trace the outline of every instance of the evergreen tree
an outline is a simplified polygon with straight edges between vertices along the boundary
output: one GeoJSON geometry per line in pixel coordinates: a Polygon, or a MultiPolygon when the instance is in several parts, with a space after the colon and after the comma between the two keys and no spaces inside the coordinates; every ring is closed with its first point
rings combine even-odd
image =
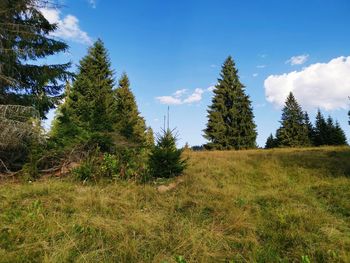
{"type": "Polygon", "coordinates": [[[135,98],[130,88],[130,83],[127,75],[124,73],[119,81],[119,86],[115,92],[116,100],[115,113],[116,119],[115,130],[119,132],[123,136],[127,139],[133,142],[140,144],[146,144],[146,125],[144,119],[140,115],[136,102],[135,98]]]}
{"type": "Polygon", "coordinates": [[[208,113],[208,120],[207,127],[204,131],[204,136],[209,142],[205,147],[209,149],[243,149],[256,147],[256,138],[257,134],[256,130],[256,126],[253,119],[254,117],[249,97],[245,93],[245,87],[241,83],[238,76],[238,71],[232,58],[228,57],[223,65],[220,78],[214,90],[214,96],[212,100],[212,104],[209,108],[208,113]]]}
{"type": "Polygon", "coordinates": [[[154,146],[155,142],[153,130],[151,127],[148,127],[146,131],[146,140],[145,138],[146,142],[146,146],[150,148],[152,148],[154,146]]]}
{"type": "Polygon", "coordinates": [[[57,24],[51,24],[43,15],[40,11],[40,7],[45,6],[46,1],[34,0],[2,0],[0,4],[1,15],[0,20],[0,104],[17,104],[27,106],[33,106],[40,114],[41,118],[45,118],[45,114],[56,105],[61,98],[60,94],[64,86],[64,82],[71,74],[66,70],[70,67],[70,63],[62,64],[40,64],[35,61],[42,59],[52,55],[67,51],[68,47],[67,44],[59,40],[49,37],[57,28],[57,24]]]}
{"type": "Polygon", "coordinates": [[[185,168],[187,161],[182,159],[181,154],[182,156],[183,149],[176,149],[176,137],[170,129],[168,129],[163,131],[163,134],[157,136],[157,144],[152,150],[149,161],[149,166],[151,175],[155,178],[169,178],[177,176],[181,174],[185,168]]]}
{"type": "Polygon", "coordinates": [[[335,125],[333,120],[330,115],[327,119],[327,127],[326,132],[327,130],[326,137],[327,139],[325,144],[328,145],[347,145],[345,133],[340,126],[339,122],[337,121],[336,121],[335,125]]]}
{"type": "Polygon", "coordinates": [[[276,138],[274,138],[274,137],[271,133],[270,135],[267,139],[265,146],[265,149],[269,149],[278,147],[278,142],[276,138]]]}
{"type": "Polygon", "coordinates": [[[326,145],[328,142],[327,134],[328,134],[327,122],[326,121],[319,108],[316,116],[315,127],[315,138],[314,142],[315,146],[317,146],[326,145]]]}
{"type": "Polygon", "coordinates": [[[344,131],[340,126],[339,122],[337,121],[336,121],[333,132],[332,136],[333,140],[333,145],[346,145],[347,143],[347,141],[346,136],[344,131]]]}
{"type": "Polygon", "coordinates": [[[326,123],[325,141],[325,145],[334,145],[335,143],[334,133],[335,127],[334,122],[331,116],[328,116],[326,123]]]}
{"type": "Polygon", "coordinates": [[[114,83],[113,74],[107,52],[101,40],[97,40],[89,50],[87,55],[81,60],[78,68],[78,72],[72,86],[67,92],[66,100],[60,109],[56,122],[53,133],[59,140],[74,141],[79,137],[93,140],[103,148],[108,148],[108,144],[112,142],[107,133],[113,132],[113,123],[115,118],[113,110],[115,99],[113,95],[113,87],[114,83]]]}
{"type": "Polygon", "coordinates": [[[310,144],[313,145],[315,144],[315,131],[313,126],[310,120],[308,113],[305,110],[304,115],[304,124],[306,127],[307,131],[310,144]]]}
{"type": "Polygon", "coordinates": [[[284,107],[282,111],[281,127],[277,131],[277,138],[281,146],[296,147],[305,146],[309,144],[308,131],[304,122],[305,117],[301,107],[296,100],[291,91],[288,96],[284,107]]]}

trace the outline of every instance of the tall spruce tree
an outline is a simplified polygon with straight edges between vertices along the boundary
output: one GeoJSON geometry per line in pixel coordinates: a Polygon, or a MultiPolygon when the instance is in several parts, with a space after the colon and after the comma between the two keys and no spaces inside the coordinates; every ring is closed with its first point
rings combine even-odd
{"type": "Polygon", "coordinates": [[[290,92],[285,103],[285,105],[282,111],[281,126],[277,131],[277,138],[279,142],[280,146],[295,147],[305,146],[309,144],[308,131],[304,122],[305,117],[301,107],[298,103],[294,96],[292,92],[290,92]]]}
{"type": "Polygon", "coordinates": [[[336,121],[334,128],[333,126],[333,130],[332,137],[333,145],[346,145],[347,143],[347,141],[346,136],[344,131],[341,127],[338,121],[336,121]]]}
{"type": "Polygon", "coordinates": [[[59,40],[48,36],[57,29],[57,25],[49,22],[40,11],[40,7],[47,5],[47,1],[33,0],[1,0],[0,5],[1,14],[0,17],[0,104],[16,104],[28,106],[32,106],[39,111],[41,118],[45,118],[45,114],[56,105],[61,97],[61,92],[64,87],[64,81],[71,75],[67,70],[71,63],[61,64],[43,64],[37,63],[37,60],[62,52],[65,52],[68,48],[67,44],[59,40]]]}
{"type": "Polygon", "coordinates": [[[310,120],[308,113],[305,110],[304,115],[304,124],[306,127],[309,140],[310,144],[311,145],[315,145],[315,131],[313,126],[310,120]]]}
{"type": "Polygon", "coordinates": [[[315,146],[317,146],[326,145],[328,141],[327,136],[328,132],[327,123],[324,117],[319,109],[318,109],[316,117],[315,126],[315,138],[314,142],[315,146]]]}
{"type": "Polygon", "coordinates": [[[335,138],[333,137],[335,128],[334,122],[331,116],[329,115],[326,121],[326,133],[325,135],[326,139],[325,144],[328,145],[334,145],[335,143],[335,138]]]}
{"type": "Polygon", "coordinates": [[[256,147],[256,139],[257,135],[253,112],[249,96],[245,94],[245,87],[240,81],[238,75],[238,71],[235,67],[235,64],[232,57],[228,57],[222,67],[221,76],[218,80],[218,83],[215,87],[214,92],[214,96],[212,100],[212,104],[208,110],[208,120],[207,127],[204,131],[204,136],[209,142],[204,146],[208,149],[244,149],[256,147]]]}
{"type": "Polygon", "coordinates": [[[89,50],[87,55],[81,60],[78,68],[78,72],[71,88],[66,91],[67,94],[65,103],[61,108],[56,119],[55,127],[53,127],[55,137],[61,140],[74,141],[78,135],[83,138],[96,140],[99,145],[103,148],[108,148],[108,142],[110,139],[107,134],[113,131],[113,124],[115,117],[113,109],[115,102],[113,91],[114,80],[110,62],[107,51],[104,46],[102,40],[97,40],[89,50]]]}
{"type": "Polygon", "coordinates": [[[116,101],[115,112],[116,119],[114,129],[117,131],[128,140],[140,144],[146,144],[146,126],[145,121],[140,115],[136,102],[135,98],[130,88],[130,83],[127,75],[124,73],[119,81],[119,86],[115,92],[116,101]]]}

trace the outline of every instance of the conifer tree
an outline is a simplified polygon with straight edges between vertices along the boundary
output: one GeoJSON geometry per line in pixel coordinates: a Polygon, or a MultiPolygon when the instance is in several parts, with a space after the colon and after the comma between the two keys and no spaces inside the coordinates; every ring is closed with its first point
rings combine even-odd
{"type": "Polygon", "coordinates": [[[155,141],[153,130],[151,127],[149,127],[146,129],[146,133],[145,137],[146,135],[145,141],[146,139],[146,146],[150,148],[154,147],[155,141]]]}
{"type": "Polygon", "coordinates": [[[344,131],[340,126],[339,122],[337,120],[333,129],[332,137],[333,145],[346,145],[347,143],[347,141],[346,136],[344,131]]]}
{"type": "Polygon", "coordinates": [[[331,116],[329,115],[326,121],[326,126],[325,141],[325,145],[334,145],[335,143],[333,135],[335,128],[334,122],[331,116]]]}
{"type": "Polygon", "coordinates": [[[169,178],[177,176],[181,174],[185,168],[187,161],[181,158],[183,149],[177,149],[176,144],[176,135],[173,134],[173,131],[168,128],[167,130],[163,130],[163,134],[158,134],[156,146],[152,150],[149,161],[149,166],[151,175],[155,178],[169,178]]]}
{"type": "Polygon", "coordinates": [[[254,117],[249,96],[245,94],[245,87],[240,81],[238,75],[238,71],[235,67],[235,64],[232,57],[228,57],[222,67],[221,76],[214,90],[214,96],[212,100],[212,104],[208,110],[208,120],[207,127],[204,131],[204,137],[210,142],[205,145],[207,149],[244,149],[256,147],[256,138],[257,134],[256,130],[256,126],[253,119],[254,117]]]}
{"type": "Polygon", "coordinates": [[[314,142],[315,146],[317,146],[326,145],[328,141],[327,136],[328,130],[326,121],[319,108],[316,116],[315,127],[315,138],[314,142]]]}
{"type": "Polygon", "coordinates": [[[308,113],[305,110],[304,115],[304,124],[306,127],[307,131],[310,144],[310,145],[314,145],[315,143],[315,131],[313,126],[310,120],[308,113]]]}
{"type": "Polygon", "coordinates": [[[113,74],[107,52],[101,40],[97,40],[89,50],[87,55],[81,60],[78,68],[78,72],[71,88],[65,92],[68,92],[66,100],[60,109],[55,125],[53,135],[61,140],[73,141],[79,137],[95,140],[101,147],[106,147],[110,139],[107,135],[109,132],[113,132],[113,123],[115,116],[112,110],[114,105],[113,87],[114,83],[113,74]]]}
{"type": "Polygon", "coordinates": [[[267,139],[265,146],[265,149],[269,149],[278,147],[278,142],[276,138],[274,138],[274,137],[271,133],[270,135],[267,139]]]}
{"type": "Polygon", "coordinates": [[[47,1],[33,0],[2,0],[0,3],[1,16],[0,20],[0,104],[16,104],[34,107],[40,114],[41,118],[45,118],[45,114],[56,105],[61,98],[60,94],[64,87],[64,81],[71,75],[67,70],[71,63],[61,64],[41,64],[36,61],[52,55],[67,51],[68,47],[66,43],[48,36],[57,29],[57,25],[49,22],[40,11],[40,7],[44,7],[47,1]]]}
{"type": "Polygon", "coordinates": [[[301,107],[296,100],[291,91],[285,103],[285,105],[282,111],[281,127],[277,131],[277,138],[279,142],[280,146],[295,147],[305,146],[309,144],[308,131],[304,123],[304,119],[305,117],[301,107]]]}
{"type": "Polygon", "coordinates": [[[146,126],[145,121],[140,115],[136,102],[135,98],[130,88],[130,83],[127,75],[124,73],[119,81],[119,87],[116,89],[115,94],[116,99],[115,114],[116,120],[114,129],[127,139],[133,142],[140,144],[146,144],[146,126]]]}

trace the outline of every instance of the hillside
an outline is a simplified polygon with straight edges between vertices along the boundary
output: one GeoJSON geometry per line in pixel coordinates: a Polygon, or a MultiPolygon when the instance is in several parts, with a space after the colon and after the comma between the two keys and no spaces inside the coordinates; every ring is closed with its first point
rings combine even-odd
{"type": "Polygon", "coordinates": [[[182,256],[188,262],[307,262],[350,262],[350,148],[330,148],[258,150],[232,152],[186,152],[190,159],[190,164],[178,185],[173,189],[160,194],[153,184],[141,185],[123,181],[110,184],[86,185],[67,179],[44,179],[34,182],[1,182],[0,189],[0,262],[175,262],[176,256],[182,256]]]}

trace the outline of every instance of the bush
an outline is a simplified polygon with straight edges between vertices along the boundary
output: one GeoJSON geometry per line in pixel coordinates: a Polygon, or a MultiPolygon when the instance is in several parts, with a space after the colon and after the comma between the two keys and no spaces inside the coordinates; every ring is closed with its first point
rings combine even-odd
{"type": "Polygon", "coordinates": [[[74,169],[73,173],[79,180],[86,181],[98,181],[102,179],[108,179],[112,180],[121,179],[127,180],[132,179],[143,182],[149,178],[147,163],[148,153],[147,149],[141,148],[129,148],[124,146],[118,148],[115,154],[106,153],[102,153],[99,147],[98,147],[93,151],[81,162],[79,167],[74,169]]]}
{"type": "Polygon", "coordinates": [[[149,161],[149,167],[151,176],[155,178],[169,178],[174,177],[179,175],[183,172],[186,167],[187,160],[182,159],[181,156],[184,149],[177,149],[176,146],[177,136],[173,134],[173,131],[169,129],[163,130],[163,134],[157,136],[157,142],[156,146],[152,149],[149,161]]]}

